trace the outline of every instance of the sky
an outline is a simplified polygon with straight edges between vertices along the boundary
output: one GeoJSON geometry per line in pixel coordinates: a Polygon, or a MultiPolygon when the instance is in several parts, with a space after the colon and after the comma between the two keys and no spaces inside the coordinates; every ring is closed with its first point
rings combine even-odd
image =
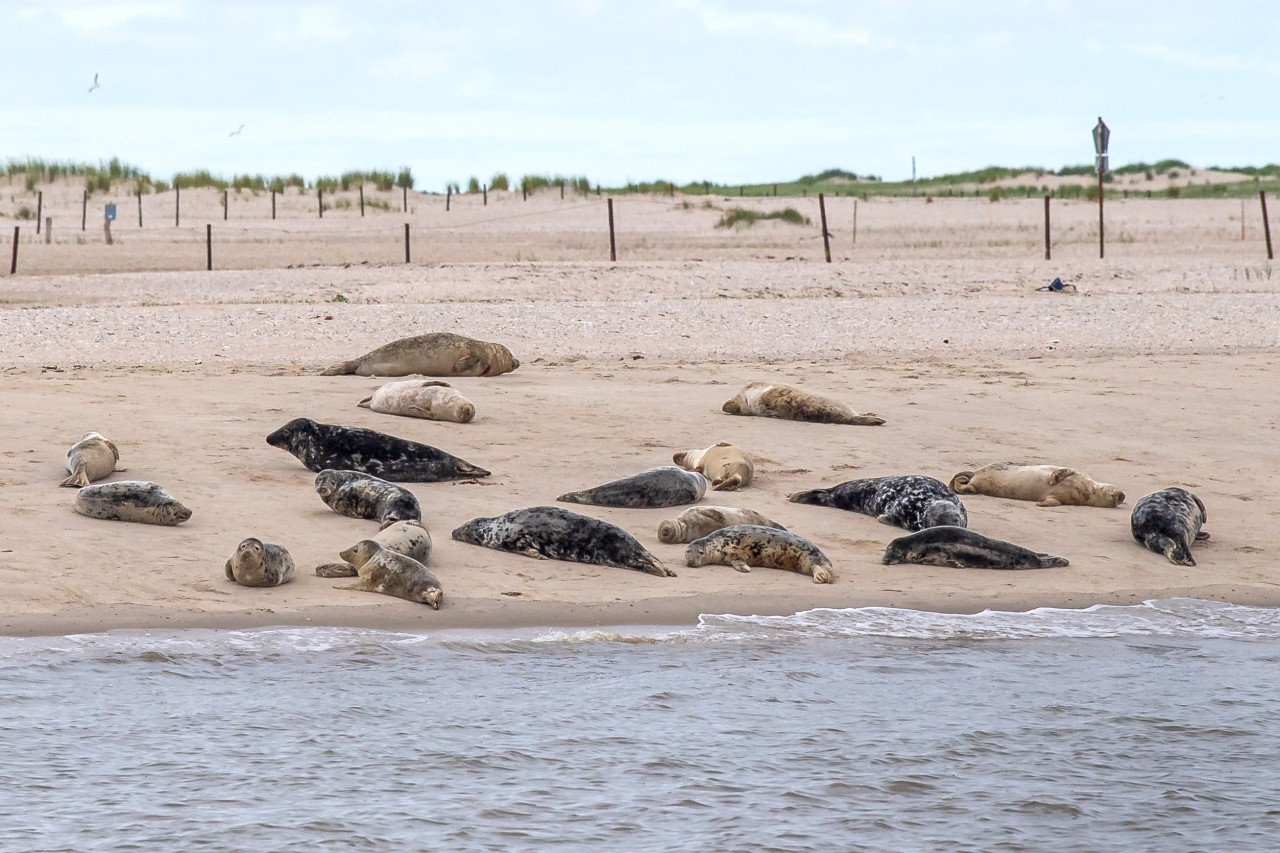
{"type": "Polygon", "coordinates": [[[996,165],[1056,168],[1093,162],[1092,129],[1100,115],[1110,128],[1111,166],[1176,157],[1198,168],[1280,163],[1280,3],[1029,0],[788,0],[368,0],[307,3],[227,0],[0,0],[0,160],[34,158],[94,163],[116,157],[161,179],[202,167],[217,175],[298,173],[309,179],[354,170],[410,168],[421,191],[496,174],[581,175],[606,186],[649,180],[767,183],[836,168],[897,180],[932,176],[996,165]]]}

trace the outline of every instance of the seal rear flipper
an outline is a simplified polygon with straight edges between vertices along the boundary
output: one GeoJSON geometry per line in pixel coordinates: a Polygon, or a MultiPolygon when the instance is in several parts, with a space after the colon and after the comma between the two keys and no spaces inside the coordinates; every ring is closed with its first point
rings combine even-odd
{"type": "Polygon", "coordinates": [[[964,471],[956,474],[952,479],[949,485],[952,491],[958,494],[975,494],[976,490],[969,484],[972,478],[974,472],[970,471],[964,471]]]}
{"type": "Polygon", "coordinates": [[[1069,566],[1069,561],[1065,558],[1038,552],[1037,556],[1040,560],[1040,568],[1062,567],[1069,566]]]}
{"type": "Polygon", "coordinates": [[[60,486],[65,487],[69,487],[82,488],[90,485],[90,481],[87,475],[85,468],[81,466],[70,476],[60,482],[60,486]]]}
{"type": "Polygon", "coordinates": [[[462,460],[458,460],[456,466],[457,471],[456,478],[486,477],[491,476],[491,472],[473,464],[462,460]]]}
{"type": "Polygon", "coordinates": [[[740,489],[742,485],[742,475],[738,472],[729,477],[715,482],[711,486],[712,490],[723,491],[735,491],[740,489]]]}
{"type": "Polygon", "coordinates": [[[345,361],[330,367],[322,371],[320,375],[324,376],[345,375],[354,374],[361,360],[355,359],[353,360],[345,361]]]}
{"type": "Polygon", "coordinates": [[[794,493],[788,496],[788,501],[796,503],[826,506],[830,506],[830,499],[829,490],[823,489],[815,489],[794,493]]]}
{"type": "Polygon", "coordinates": [[[358,407],[371,408],[371,401],[374,397],[370,396],[365,398],[358,403],[358,407]]]}
{"type": "Polygon", "coordinates": [[[850,425],[857,425],[876,426],[883,425],[886,421],[882,418],[872,413],[857,415],[843,422],[850,425]]]}
{"type": "Polygon", "coordinates": [[[358,572],[354,566],[349,563],[343,562],[341,563],[331,563],[318,565],[315,569],[315,574],[320,577],[330,578],[347,577],[353,577],[358,576],[358,572]]]}
{"type": "Polygon", "coordinates": [[[569,492],[571,493],[566,493],[556,498],[557,501],[579,504],[587,503],[583,500],[584,494],[583,492],[569,492]]]}

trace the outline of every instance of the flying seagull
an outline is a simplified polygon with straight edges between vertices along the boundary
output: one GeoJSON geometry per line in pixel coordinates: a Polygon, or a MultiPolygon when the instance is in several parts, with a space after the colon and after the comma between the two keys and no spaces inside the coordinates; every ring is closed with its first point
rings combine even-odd
{"type": "Polygon", "coordinates": [[[233,137],[240,134],[243,130],[245,125],[241,124],[238,129],[230,133],[228,137],[233,137]]]}
{"type": "Polygon", "coordinates": [[[88,91],[91,92],[98,88],[100,88],[99,77],[98,73],[95,73],[94,77],[93,84],[88,91]]]}

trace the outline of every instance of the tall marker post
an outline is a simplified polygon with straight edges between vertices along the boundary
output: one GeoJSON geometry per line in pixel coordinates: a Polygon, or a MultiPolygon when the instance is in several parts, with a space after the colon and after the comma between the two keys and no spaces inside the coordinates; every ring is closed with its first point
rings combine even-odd
{"type": "Polygon", "coordinates": [[[1092,131],[1096,154],[1098,182],[1099,226],[1099,258],[1104,258],[1105,251],[1104,228],[1104,175],[1108,167],[1108,148],[1110,132],[1100,115],[1097,124],[1092,131]]]}

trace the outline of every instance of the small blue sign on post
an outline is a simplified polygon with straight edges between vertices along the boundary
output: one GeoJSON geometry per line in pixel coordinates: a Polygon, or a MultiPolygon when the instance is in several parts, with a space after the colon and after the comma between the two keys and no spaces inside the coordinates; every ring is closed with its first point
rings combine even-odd
{"type": "Polygon", "coordinates": [[[105,205],[104,212],[104,217],[105,221],[114,221],[117,216],[117,208],[115,203],[109,203],[105,205]]]}

